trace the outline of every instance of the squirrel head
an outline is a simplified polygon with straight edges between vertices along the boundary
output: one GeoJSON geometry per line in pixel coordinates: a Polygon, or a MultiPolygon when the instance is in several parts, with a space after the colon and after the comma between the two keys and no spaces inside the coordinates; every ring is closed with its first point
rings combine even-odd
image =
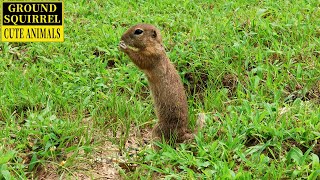
{"type": "Polygon", "coordinates": [[[149,69],[153,67],[157,64],[157,61],[160,61],[163,56],[165,55],[165,51],[162,44],[162,38],[159,30],[155,26],[147,24],[138,24],[131,27],[122,35],[119,47],[120,50],[128,55],[133,62],[141,69],[149,69]]]}

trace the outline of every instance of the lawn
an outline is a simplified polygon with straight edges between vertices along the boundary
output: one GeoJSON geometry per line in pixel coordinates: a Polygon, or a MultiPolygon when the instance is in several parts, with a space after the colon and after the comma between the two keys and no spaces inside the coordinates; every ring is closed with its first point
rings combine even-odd
{"type": "Polygon", "coordinates": [[[65,43],[0,43],[0,179],[83,179],[87,178],[158,179],[317,179],[320,173],[320,0],[277,1],[273,0],[259,1],[255,0],[223,1],[142,1],[67,0],[65,4],[64,25],[65,43]],[[206,125],[197,133],[195,141],[173,147],[163,144],[157,144],[163,148],[157,152],[151,148],[150,131],[157,121],[146,77],[117,47],[121,36],[130,26],[141,22],[153,24],[161,30],[165,47],[169,57],[178,70],[183,82],[188,96],[190,127],[195,128],[197,113],[206,113],[206,125]]]}

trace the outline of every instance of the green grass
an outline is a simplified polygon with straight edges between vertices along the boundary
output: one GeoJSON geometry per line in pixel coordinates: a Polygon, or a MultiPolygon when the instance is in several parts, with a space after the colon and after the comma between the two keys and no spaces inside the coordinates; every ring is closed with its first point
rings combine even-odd
{"type": "Polygon", "coordinates": [[[82,168],[85,162],[92,162],[98,149],[109,150],[102,144],[110,142],[119,148],[125,165],[136,167],[129,170],[120,169],[121,176],[125,179],[149,179],[158,176],[168,179],[284,179],[293,178],[316,179],[320,172],[320,108],[319,104],[320,78],[320,2],[316,0],[278,1],[246,1],[242,0],[230,2],[214,1],[197,1],[191,2],[166,0],[161,1],[80,1],[70,0],[65,3],[65,43],[0,43],[0,179],[19,179],[36,178],[41,170],[52,166],[59,177],[73,179],[77,172],[87,173],[82,168]],[[155,115],[145,76],[116,47],[123,32],[132,25],[142,22],[153,24],[160,28],[168,55],[177,68],[187,88],[191,124],[194,128],[196,113],[206,112],[206,125],[198,134],[194,143],[178,145],[175,149],[166,145],[157,153],[148,146],[141,147],[135,156],[130,156],[130,150],[124,145],[134,130],[150,129],[155,123],[155,115]],[[224,81],[228,75],[234,77],[236,83],[227,86],[224,81]],[[310,96],[311,92],[318,92],[314,96],[310,96]]]}

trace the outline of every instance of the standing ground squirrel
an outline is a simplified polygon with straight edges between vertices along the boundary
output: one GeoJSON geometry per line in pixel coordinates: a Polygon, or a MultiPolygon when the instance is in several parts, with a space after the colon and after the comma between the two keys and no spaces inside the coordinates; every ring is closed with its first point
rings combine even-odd
{"type": "Polygon", "coordinates": [[[152,134],[153,139],[158,139],[163,137],[169,144],[179,143],[192,138],[195,136],[188,130],[188,106],[185,91],[181,79],[173,65],[170,61],[166,54],[165,49],[162,44],[162,39],[159,30],[152,25],[146,24],[139,24],[132,27],[125,32],[121,38],[119,49],[128,55],[135,65],[139,68],[146,74],[151,91],[154,100],[156,112],[159,121],[153,129],[152,134]]]}

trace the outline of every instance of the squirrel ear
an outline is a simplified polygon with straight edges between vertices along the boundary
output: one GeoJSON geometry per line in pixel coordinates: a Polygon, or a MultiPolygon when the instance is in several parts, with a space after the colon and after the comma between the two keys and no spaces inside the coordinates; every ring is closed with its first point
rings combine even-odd
{"type": "Polygon", "coordinates": [[[153,29],[152,36],[154,38],[158,37],[157,36],[157,32],[154,30],[153,29]]]}

